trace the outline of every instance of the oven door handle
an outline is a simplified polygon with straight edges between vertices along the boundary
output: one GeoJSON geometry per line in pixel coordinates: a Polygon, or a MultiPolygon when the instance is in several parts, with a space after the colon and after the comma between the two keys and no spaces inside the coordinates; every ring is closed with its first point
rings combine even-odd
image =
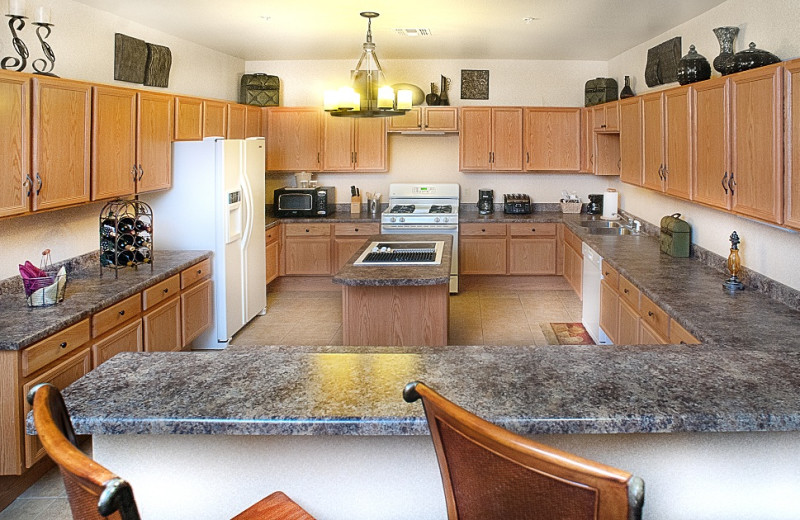
{"type": "Polygon", "coordinates": [[[415,231],[431,231],[433,232],[458,230],[458,224],[448,225],[422,225],[421,227],[412,224],[408,225],[400,225],[382,224],[382,230],[397,231],[395,230],[405,231],[411,233],[415,231]]]}

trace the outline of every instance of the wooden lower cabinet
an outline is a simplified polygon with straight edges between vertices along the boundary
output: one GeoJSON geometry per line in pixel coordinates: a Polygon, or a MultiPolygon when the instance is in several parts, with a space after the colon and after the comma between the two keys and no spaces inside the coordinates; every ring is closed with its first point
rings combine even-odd
{"type": "Polygon", "coordinates": [[[556,275],[556,241],[555,237],[548,238],[544,237],[516,238],[512,237],[509,241],[509,275],[556,275]]]}
{"type": "Polygon", "coordinates": [[[658,345],[667,344],[667,340],[662,336],[652,327],[642,319],[639,320],[639,343],[646,345],[658,345]]]}
{"type": "Polygon", "coordinates": [[[634,345],[640,343],[640,336],[639,317],[638,310],[634,309],[624,300],[620,297],[619,301],[618,336],[616,343],[623,345],[634,345]]]}
{"type": "Polygon", "coordinates": [[[148,352],[163,351],[177,351],[182,349],[181,332],[181,325],[180,298],[176,296],[147,312],[142,316],[144,339],[144,351],[148,352]]]}
{"type": "Polygon", "coordinates": [[[470,223],[461,225],[459,241],[459,274],[479,274],[494,275],[507,273],[507,247],[506,243],[507,229],[505,224],[480,224],[470,223]]]}
{"type": "Polygon", "coordinates": [[[211,279],[207,279],[199,283],[182,293],[180,297],[181,323],[181,348],[186,348],[196,338],[211,325],[213,318],[213,287],[211,279]]]}
{"type": "Polygon", "coordinates": [[[683,327],[675,321],[671,319],[669,330],[669,344],[700,344],[699,340],[690,333],[683,327]]]}
{"type": "Polygon", "coordinates": [[[96,368],[103,363],[115,355],[122,352],[138,352],[143,350],[143,333],[142,320],[138,318],[126,325],[93,341],[91,345],[92,361],[92,369],[96,368]]]}
{"type": "Polygon", "coordinates": [[[564,231],[564,265],[563,269],[565,278],[581,300],[582,299],[583,258],[581,249],[582,241],[572,232],[565,228],[564,231]]]}
{"type": "MultiPolygon", "coordinates": [[[[92,369],[92,354],[88,347],[82,349],[79,353],[59,363],[49,370],[24,384],[22,393],[23,405],[23,421],[22,426],[24,430],[24,420],[31,408],[25,397],[31,388],[39,384],[47,382],[51,383],[60,390],[62,390],[87,373],[92,369]]],[[[25,435],[25,467],[29,468],[46,454],[37,436],[25,435]]]]}
{"type": "Polygon", "coordinates": [[[283,274],[290,275],[330,275],[331,269],[331,259],[330,224],[302,223],[292,223],[284,225],[284,245],[282,253],[282,260],[283,274]]]}
{"type": "Polygon", "coordinates": [[[266,283],[268,284],[274,280],[279,276],[280,268],[280,254],[281,248],[280,233],[281,235],[280,225],[268,229],[265,233],[266,253],[266,283]]]}
{"type": "Polygon", "coordinates": [[[340,223],[334,225],[333,254],[332,274],[338,272],[357,251],[365,244],[369,237],[380,232],[380,225],[377,223],[340,223]]]}
{"type": "Polygon", "coordinates": [[[617,290],[604,280],[601,282],[600,295],[600,317],[599,321],[600,327],[606,334],[613,343],[618,343],[619,331],[619,298],[617,290]]]}

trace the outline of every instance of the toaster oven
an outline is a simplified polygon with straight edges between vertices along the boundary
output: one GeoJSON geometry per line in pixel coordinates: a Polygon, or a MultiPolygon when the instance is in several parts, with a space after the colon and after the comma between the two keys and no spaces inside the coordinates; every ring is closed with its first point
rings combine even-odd
{"type": "Polygon", "coordinates": [[[285,187],[274,190],[274,200],[275,216],[280,217],[322,217],[332,215],[335,211],[335,187],[329,186],[319,186],[317,187],[285,187]]]}

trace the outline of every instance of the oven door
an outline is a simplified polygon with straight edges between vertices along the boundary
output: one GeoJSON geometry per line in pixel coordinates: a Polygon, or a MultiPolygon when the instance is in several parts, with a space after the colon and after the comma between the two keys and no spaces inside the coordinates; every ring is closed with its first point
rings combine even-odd
{"type": "Polygon", "coordinates": [[[381,223],[381,234],[444,234],[453,236],[452,251],[452,257],[449,289],[451,294],[457,294],[459,290],[458,269],[458,224],[389,224],[381,223]]]}

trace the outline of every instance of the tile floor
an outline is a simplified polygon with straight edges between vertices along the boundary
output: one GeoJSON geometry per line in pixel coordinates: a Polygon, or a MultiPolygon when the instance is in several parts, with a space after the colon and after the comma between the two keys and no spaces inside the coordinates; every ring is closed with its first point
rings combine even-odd
{"type": "MultiPolygon", "coordinates": [[[[581,318],[581,302],[562,277],[462,277],[460,293],[450,297],[450,345],[546,345],[547,341],[541,330],[541,322],[579,322],[581,318]]],[[[329,278],[281,278],[269,286],[267,315],[256,318],[233,338],[232,344],[335,345],[342,343],[341,287],[331,283],[329,278]]],[[[69,520],[71,516],[62,480],[57,469],[53,469],[27,490],[7,508],[0,512],[0,520],[69,520]]]]}

